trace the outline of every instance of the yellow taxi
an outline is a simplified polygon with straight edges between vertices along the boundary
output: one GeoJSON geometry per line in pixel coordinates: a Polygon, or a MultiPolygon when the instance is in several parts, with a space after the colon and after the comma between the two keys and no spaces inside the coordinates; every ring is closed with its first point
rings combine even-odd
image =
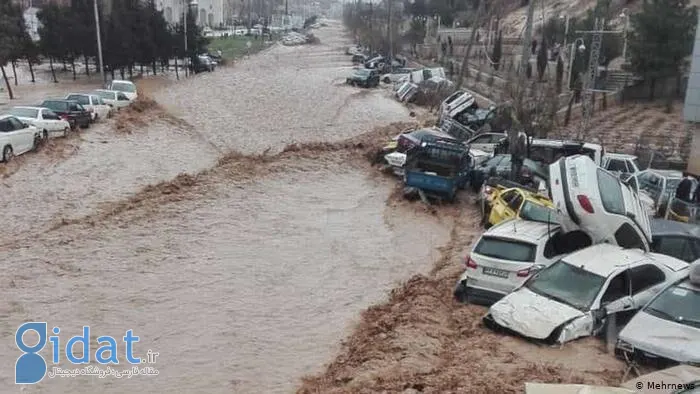
{"type": "Polygon", "coordinates": [[[482,191],[484,196],[482,211],[484,227],[488,228],[503,221],[517,217],[526,220],[542,222],[556,223],[556,214],[554,210],[554,205],[550,199],[542,195],[520,188],[508,188],[498,185],[494,186],[485,186],[486,190],[482,191]]]}

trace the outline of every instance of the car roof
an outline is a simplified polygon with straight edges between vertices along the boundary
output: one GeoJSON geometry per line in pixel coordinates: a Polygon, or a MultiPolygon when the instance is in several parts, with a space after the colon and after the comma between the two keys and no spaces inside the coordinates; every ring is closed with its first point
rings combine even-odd
{"type": "Polygon", "coordinates": [[[536,138],[531,140],[530,144],[533,145],[538,144],[536,145],[545,146],[558,147],[564,144],[579,144],[583,147],[599,149],[603,149],[599,144],[591,143],[587,143],[570,140],[544,139],[538,139],[536,138]]]}
{"type": "Polygon", "coordinates": [[[14,106],[16,107],[12,107],[11,109],[15,108],[20,109],[28,109],[37,110],[46,109],[45,107],[31,106],[14,106]]]}
{"type": "Polygon", "coordinates": [[[55,98],[51,98],[49,99],[45,99],[44,102],[64,102],[75,103],[77,104],[78,102],[74,100],[65,99],[55,98]]]}
{"type": "Polygon", "coordinates": [[[553,222],[549,224],[540,222],[521,220],[523,219],[512,219],[497,224],[485,232],[483,236],[502,238],[523,241],[535,244],[539,244],[547,239],[551,235],[559,231],[559,225],[553,222]]]}
{"type": "Polygon", "coordinates": [[[121,83],[126,83],[133,84],[133,82],[128,80],[115,80],[117,79],[113,80],[110,82],[121,83]]]}
{"type": "Polygon", "coordinates": [[[671,235],[686,236],[700,238],[700,227],[677,221],[660,219],[654,219],[650,220],[652,235],[655,236],[673,236],[671,235]]]}
{"type": "Polygon", "coordinates": [[[65,96],[88,96],[91,94],[85,93],[70,93],[65,96]]]}
{"type": "Polygon", "coordinates": [[[606,153],[605,156],[611,158],[616,159],[620,159],[624,160],[626,159],[633,160],[638,158],[637,156],[629,154],[621,153],[606,153]]]}
{"type": "Polygon", "coordinates": [[[8,114],[4,115],[0,115],[0,119],[4,119],[14,117],[12,118],[16,118],[16,116],[8,114]]]}
{"type": "Polygon", "coordinates": [[[93,91],[98,92],[106,92],[115,93],[119,93],[119,91],[112,90],[108,89],[96,89],[93,91]]]}
{"type": "Polygon", "coordinates": [[[571,265],[577,266],[589,272],[606,278],[621,269],[648,263],[656,265],[662,264],[672,271],[678,271],[687,268],[689,265],[685,262],[672,257],[653,253],[645,253],[639,249],[625,249],[619,246],[605,243],[591,246],[575,252],[563,258],[564,262],[571,265]]]}

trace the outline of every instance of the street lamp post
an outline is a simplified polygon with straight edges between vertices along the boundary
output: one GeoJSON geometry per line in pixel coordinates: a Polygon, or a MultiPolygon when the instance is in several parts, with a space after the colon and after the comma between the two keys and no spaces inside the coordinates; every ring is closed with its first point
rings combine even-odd
{"type": "Polygon", "coordinates": [[[574,59],[576,54],[576,50],[581,53],[585,52],[586,47],[585,46],[582,38],[577,38],[575,42],[571,46],[571,52],[570,50],[571,55],[569,61],[568,84],[569,91],[572,91],[571,82],[572,78],[571,77],[573,66],[574,59]],[[580,41],[580,45],[576,46],[580,41]]]}
{"type": "Polygon", "coordinates": [[[104,69],[102,49],[100,27],[100,22],[99,17],[97,0],[94,0],[94,14],[96,26],[96,33],[98,52],[98,56],[99,68],[102,80],[106,84],[106,79],[104,69]]]}

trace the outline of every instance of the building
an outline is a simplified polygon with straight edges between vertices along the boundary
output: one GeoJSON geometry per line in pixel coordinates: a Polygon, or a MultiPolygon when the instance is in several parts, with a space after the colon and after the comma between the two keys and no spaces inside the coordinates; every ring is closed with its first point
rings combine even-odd
{"type": "Polygon", "coordinates": [[[685,120],[693,124],[693,140],[689,157],[687,171],[692,174],[700,177],[700,14],[696,31],[695,44],[693,49],[693,53],[690,72],[684,105],[683,115],[685,120]]]}
{"type": "MultiPolygon", "coordinates": [[[[200,0],[192,1],[191,6],[197,9],[196,18],[197,24],[201,26],[218,27],[225,23],[224,6],[227,0],[200,0]]],[[[192,0],[156,0],[156,5],[158,9],[163,11],[164,16],[167,22],[173,24],[179,23],[184,12],[185,3],[192,0]]]]}

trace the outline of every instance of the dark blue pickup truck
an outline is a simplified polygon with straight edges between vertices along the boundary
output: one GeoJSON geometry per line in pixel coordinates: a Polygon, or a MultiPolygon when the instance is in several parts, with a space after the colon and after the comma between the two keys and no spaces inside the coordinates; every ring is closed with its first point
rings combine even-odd
{"type": "Polygon", "coordinates": [[[468,150],[464,145],[446,142],[434,142],[432,143],[423,143],[407,152],[404,180],[405,185],[421,190],[426,194],[453,201],[458,190],[464,188],[468,180],[472,165],[468,150]]]}

